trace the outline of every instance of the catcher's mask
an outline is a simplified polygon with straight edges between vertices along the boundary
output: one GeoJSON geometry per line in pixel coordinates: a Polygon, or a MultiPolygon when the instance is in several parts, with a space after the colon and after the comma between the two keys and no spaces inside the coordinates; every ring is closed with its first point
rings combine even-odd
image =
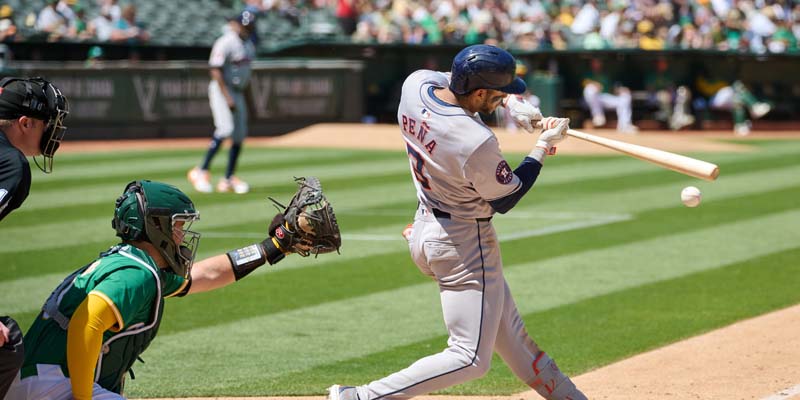
{"type": "Polygon", "coordinates": [[[199,219],[199,214],[189,197],[175,187],[167,184],[145,180],[129,182],[121,196],[117,199],[112,226],[122,240],[145,241],[154,245],[165,259],[175,274],[188,278],[199,243],[200,234],[190,230],[192,222],[199,219]],[[179,230],[175,229],[180,221],[185,223],[179,230]]]}
{"type": "Polygon", "coordinates": [[[64,122],[69,112],[68,102],[66,98],[57,87],[40,77],[30,78],[7,77],[0,80],[0,119],[14,119],[24,116],[41,120],[45,122],[45,128],[39,144],[39,148],[44,158],[42,164],[34,157],[37,167],[45,173],[52,172],[54,155],[60,145],[66,130],[64,122]]]}

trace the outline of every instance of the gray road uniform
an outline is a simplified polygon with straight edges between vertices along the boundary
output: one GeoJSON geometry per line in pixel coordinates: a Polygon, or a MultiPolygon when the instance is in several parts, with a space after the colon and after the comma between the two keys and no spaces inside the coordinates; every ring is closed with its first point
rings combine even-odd
{"type": "Polygon", "coordinates": [[[250,40],[243,39],[235,32],[226,26],[226,32],[216,40],[212,48],[209,60],[209,66],[213,68],[221,68],[225,84],[235,103],[234,111],[230,109],[217,82],[212,79],[209,85],[209,100],[216,129],[214,133],[215,138],[224,139],[231,136],[234,143],[241,143],[247,135],[247,108],[244,90],[247,88],[251,74],[251,63],[255,56],[255,47],[250,40]]]}
{"type": "Polygon", "coordinates": [[[477,115],[437,98],[433,90],[449,86],[449,73],[421,70],[410,75],[404,83],[398,113],[398,120],[406,146],[419,202],[409,242],[412,259],[421,271],[438,281],[444,318],[449,334],[448,347],[440,353],[423,358],[401,371],[356,389],[360,400],[407,398],[428,393],[483,376],[489,369],[493,353],[497,352],[520,379],[548,399],[584,399],[571,380],[560,371],[554,362],[528,335],[503,274],[499,243],[491,218],[495,212],[506,212],[529,190],[543,165],[529,156],[513,172],[502,155],[496,137],[477,115]]]}

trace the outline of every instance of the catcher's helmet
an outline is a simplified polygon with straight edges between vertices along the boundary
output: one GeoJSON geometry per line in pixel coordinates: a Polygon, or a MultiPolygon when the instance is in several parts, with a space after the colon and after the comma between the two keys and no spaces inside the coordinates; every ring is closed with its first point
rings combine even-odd
{"type": "Polygon", "coordinates": [[[149,242],[154,245],[177,275],[188,277],[198,246],[200,234],[189,230],[192,222],[199,219],[199,214],[189,197],[175,187],[167,184],[145,180],[130,182],[117,200],[112,225],[118,236],[124,240],[139,240],[149,242]],[[182,243],[176,244],[174,239],[177,234],[173,232],[176,222],[185,221],[178,238],[182,238],[182,243]]]}
{"type": "Polygon", "coordinates": [[[7,77],[0,80],[0,119],[14,119],[24,116],[45,121],[46,127],[39,144],[40,150],[44,158],[43,165],[39,165],[38,160],[34,159],[37,165],[43,172],[48,173],[52,171],[53,157],[59,147],[66,130],[64,122],[69,112],[68,102],[66,98],[57,87],[42,78],[29,78],[7,77]]]}
{"type": "Polygon", "coordinates": [[[460,51],[453,60],[451,71],[451,81],[449,86],[450,90],[459,95],[466,94],[477,89],[493,89],[512,94],[520,94],[526,90],[526,83],[515,75],[516,63],[514,57],[503,49],[493,46],[480,44],[467,47],[460,51]]]}

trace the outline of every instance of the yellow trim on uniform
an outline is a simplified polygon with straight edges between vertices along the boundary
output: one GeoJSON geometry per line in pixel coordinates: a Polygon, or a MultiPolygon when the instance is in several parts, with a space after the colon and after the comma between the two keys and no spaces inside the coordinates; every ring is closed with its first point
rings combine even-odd
{"type": "Polygon", "coordinates": [[[113,301],[105,294],[98,290],[92,290],[89,295],[93,294],[103,299],[110,307],[114,314],[116,321],[116,326],[109,329],[113,332],[117,332],[121,331],[124,327],[124,321],[118,309],[113,301]]]}
{"type": "Polygon", "coordinates": [[[72,315],[67,331],[67,341],[66,356],[72,392],[72,398],[76,400],[92,400],[93,380],[96,364],[101,352],[103,333],[115,325],[114,307],[110,306],[105,296],[97,292],[92,292],[81,303],[72,315]]]}
{"type": "Polygon", "coordinates": [[[186,278],[185,280],[184,278],[182,285],[175,291],[166,296],[163,297],[165,298],[169,298],[174,296],[178,294],[188,285],[190,278],[186,278]]]}

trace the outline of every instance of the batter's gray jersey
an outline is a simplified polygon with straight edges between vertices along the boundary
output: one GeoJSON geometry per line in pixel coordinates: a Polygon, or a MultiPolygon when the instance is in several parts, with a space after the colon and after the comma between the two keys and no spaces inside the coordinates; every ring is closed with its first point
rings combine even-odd
{"type": "Polygon", "coordinates": [[[490,217],[494,212],[488,202],[516,192],[521,186],[520,180],[513,172],[501,153],[496,136],[480,119],[479,114],[469,114],[464,108],[444,102],[432,94],[435,89],[449,86],[449,74],[430,70],[419,70],[410,75],[402,87],[402,98],[398,111],[398,119],[406,145],[420,203],[430,209],[437,209],[458,217],[472,219],[490,217]]]}
{"type": "Polygon", "coordinates": [[[233,30],[226,26],[226,30],[224,34],[216,40],[212,48],[209,60],[209,67],[222,68],[223,78],[225,83],[229,88],[237,90],[243,90],[247,85],[250,79],[251,71],[251,63],[255,56],[255,48],[252,42],[248,40],[244,40],[233,30]]]}

